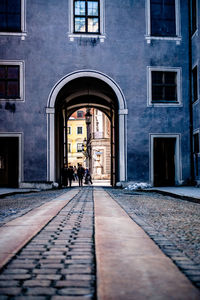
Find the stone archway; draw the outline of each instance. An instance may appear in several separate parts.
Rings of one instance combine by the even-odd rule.
[[[118,181],[123,182],[127,180],[127,133],[126,116],[128,112],[126,103],[125,98],[122,91],[116,82],[105,74],[96,71],[86,70],[81,70],[69,74],[65,76],[58,82],[54,86],[51,91],[48,99],[46,111],[47,115],[47,181],[56,181],[56,152],[55,141],[55,122],[56,102],[59,94],[62,89],[70,83],[77,79],[86,78],[96,79],[107,85],[112,91],[115,96],[117,103],[118,108],[117,115],[119,127],[118,125],[118,135],[119,139],[118,146],[118,173]],[[68,95],[68,99],[72,100],[78,97],[77,92],[76,95]],[[93,95],[97,96],[101,96],[102,99],[108,97],[102,93],[101,95],[96,95],[92,92]],[[80,96],[84,96],[87,92],[82,91]],[[96,94],[100,94],[99,92]]]

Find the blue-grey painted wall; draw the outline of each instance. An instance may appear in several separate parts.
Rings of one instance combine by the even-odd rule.
[[[105,0],[105,28],[106,40],[102,43],[98,40],[95,44],[89,39],[76,38],[71,42],[68,36],[69,26],[69,0],[37,0],[33,1],[26,1],[26,25],[27,35],[24,41],[18,36],[0,36],[0,60],[23,60],[25,64],[25,102],[15,102],[16,108],[14,113],[5,109],[6,102],[1,101],[0,118],[0,131],[5,132],[23,132],[24,138],[24,181],[45,181],[47,177],[47,117],[45,110],[50,92],[54,85],[64,76],[74,71],[88,69],[100,71],[109,76],[118,83],[124,94],[127,102],[128,114],[127,118],[128,180],[149,181],[150,171],[149,166],[150,144],[149,133],[169,133],[181,134],[181,149],[182,177],[185,182],[190,178],[190,143],[189,120],[189,65],[188,1],[180,0],[181,41],[179,45],[175,41],[153,40],[149,45],[145,39],[146,31],[146,1],[120,0]],[[182,107],[147,107],[147,66],[180,67],[182,71],[182,92],[181,97]],[[199,127],[199,103],[194,112],[194,126]],[[197,35],[192,42],[196,45],[196,58],[199,54],[199,39]]]

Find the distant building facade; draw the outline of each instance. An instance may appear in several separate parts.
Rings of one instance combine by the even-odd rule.
[[[135,181],[148,182],[155,186],[168,185],[177,185],[200,182],[200,111],[199,90],[200,50],[199,31],[200,21],[199,14],[200,0],[169,0],[161,1],[147,0],[143,1],[123,0],[71,0],[49,1],[5,0],[0,7],[0,186],[30,186],[37,182],[42,183],[60,182],[62,169],[65,163],[64,142],[64,131],[69,118],[75,111],[88,107],[102,111],[108,117],[110,124],[110,164],[111,184]]]
[[[84,141],[87,137],[86,125],[85,120],[85,109],[82,109],[77,111],[70,116],[68,121],[67,124],[67,140],[68,148],[66,152],[66,156],[67,156],[65,159],[66,165],[78,167],[78,164],[84,165],[85,161],[85,157],[83,153],[83,145]]]

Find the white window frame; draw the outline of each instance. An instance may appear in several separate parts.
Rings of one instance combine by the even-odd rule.
[[[67,126],[67,135],[71,135],[72,133],[72,126]],[[68,132],[68,128],[70,128],[70,131],[69,129],[70,133],[68,133]]]
[[[68,36],[70,40],[70,41],[74,41],[77,38],[88,38],[92,40],[93,39],[98,39],[101,41],[99,42],[104,42],[105,38],[106,38],[105,31],[105,0],[99,0],[100,6],[100,33],[96,34],[80,33],[74,33],[74,24],[73,20],[74,16],[74,11],[73,1],[75,0],[69,0],[69,29]]]
[[[0,98],[0,101],[25,101],[25,63],[24,61],[8,60],[0,60],[0,65],[8,65],[19,66],[20,73],[19,76],[19,96],[20,94],[19,98],[13,99],[8,99]]]
[[[181,149],[181,134],[175,133],[177,134],[163,133],[150,133],[149,135],[150,147],[149,156],[150,154],[149,161],[149,166],[150,170],[149,175],[150,182],[153,187],[154,183],[154,139],[157,138],[174,138],[176,139],[175,148],[175,185],[179,185],[183,184],[182,175],[182,168]]]
[[[76,133],[78,135],[82,135],[83,133],[83,126],[77,126]],[[82,133],[78,133],[78,128],[82,128]]]
[[[17,36],[21,37],[21,40],[25,40],[26,35],[27,37],[26,26],[26,0],[21,0],[21,32],[0,32],[0,37],[1,35],[4,36]]]
[[[200,98],[199,95],[199,67],[198,60],[192,67],[192,105],[196,105],[194,104],[199,103]],[[194,102],[193,99],[193,71],[196,66],[197,70],[197,98]]]
[[[151,19],[150,4],[150,0],[146,0],[146,33],[145,38],[148,44],[152,43],[151,42],[151,40],[162,40],[175,41],[177,45],[179,45],[181,41],[182,37],[181,36],[181,25],[180,4],[180,0],[175,0],[175,13],[176,31],[176,37],[154,36],[151,35]]]
[[[68,146],[67,147],[68,153],[72,153],[72,143],[70,142],[68,142]],[[69,150],[70,147],[70,152]]]
[[[179,67],[167,67],[155,66],[157,67],[148,66],[147,69],[147,106],[150,107],[178,107],[182,106],[182,69]],[[164,71],[176,72],[177,74],[177,102],[162,103],[158,103],[152,102],[152,71],[161,71],[166,72]]]
[[[199,17],[198,9],[199,7],[198,0],[196,2],[196,29],[192,35],[192,39],[194,36],[198,36],[198,25],[199,19],[198,21]],[[192,7],[191,8],[191,14],[192,12]],[[191,18],[192,20],[192,15]],[[192,28],[192,23],[191,26]],[[192,1],[191,4],[192,5]]]
[[[82,143],[81,142],[77,142],[76,147],[76,152],[78,153],[82,153],[82,150],[81,148],[81,151],[78,151],[78,145],[81,145],[82,148],[82,145]]]

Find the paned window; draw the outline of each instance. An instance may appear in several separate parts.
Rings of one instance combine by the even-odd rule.
[[[20,66],[18,65],[0,65],[0,99],[15,99],[20,98],[20,82],[19,84],[20,76]]]
[[[82,152],[82,143],[77,143],[77,152]]]
[[[152,84],[152,102],[177,102],[177,72],[167,71],[152,71],[152,76],[151,80]]]
[[[71,153],[71,143],[68,143],[68,152]]]
[[[192,71],[192,98],[194,103],[197,99],[198,101],[198,86],[197,79],[198,81],[197,77],[198,78],[197,66],[195,66]]]
[[[192,22],[191,26],[192,32],[193,35],[197,29],[197,2],[196,0],[192,0],[192,9],[191,7],[192,14],[191,18]]]
[[[77,126],[77,134],[82,134],[83,132],[83,128],[79,126],[78,128]]]
[[[83,118],[84,112],[80,110],[81,111],[77,111],[77,118]]]
[[[0,32],[21,32],[21,0],[0,0]]]
[[[71,127],[67,127],[67,134],[71,134]]]
[[[99,0],[82,0],[80,1],[74,0],[74,33],[99,33],[100,31],[100,17]]]
[[[176,0],[150,0],[150,4],[151,24],[151,35],[154,36],[176,36],[176,6],[175,4]]]

